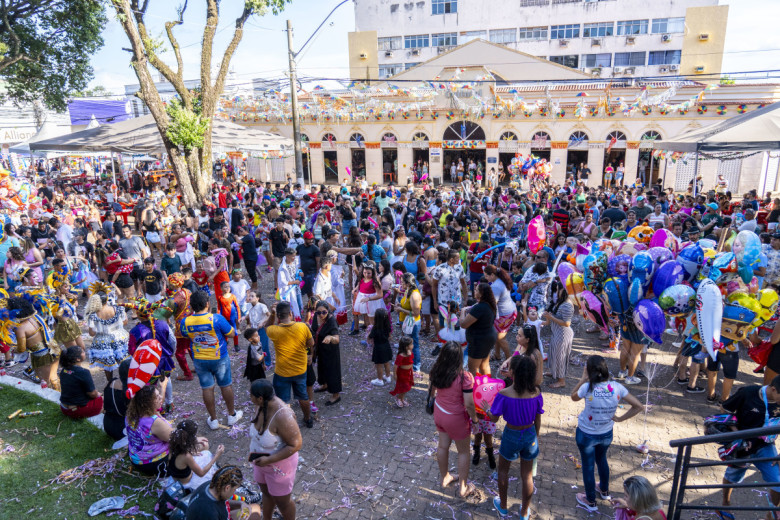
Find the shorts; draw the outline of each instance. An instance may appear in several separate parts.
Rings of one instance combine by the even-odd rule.
[[[523,460],[532,460],[536,459],[539,453],[537,436],[535,428],[532,426],[523,430],[515,430],[505,427],[503,431],[499,450],[499,454],[506,460],[511,462],[515,460],[519,457]]]
[[[284,257],[278,257],[274,256],[273,259],[273,268],[278,271],[279,267],[280,268],[283,258]]]
[[[143,280],[146,274],[145,270],[137,264],[133,264],[133,270],[130,274],[130,277],[135,281],[139,281]]]
[[[268,494],[273,497],[283,497],[291,494],[294,486],[299,456],[297,452],[289,457],[264,467],[259,467],[253,464],[253,473],[255,481],[259,484],[265,484],[268,489]]]
[[[451,439],[456,441],[467,438],[471,436],[470,419],[468,414],[465,410],[458,414],[452,414],[444,412],[437,402],[434,406],[434,421],[437,431],[447,434]]]
[[[313,294],[313,288],[316,278],[317,274],[303,275],[303,283],[302,292],[310,298]]]
[[[476,283],[477,283],[483,278],[484,274],[485,273],[479,272],[477,273],[469,271],[469,276],[470,286],[472,286]]]
[[[707,372],[718,372],[721,367],[722,367],[724,378],[731,379],[736,379],[737,377],[739,364],[739,353],[735,351],[718,351],[714,362],[710,356],[707,361]]]
[[[474,342],[467,340],[469,352],[469,357],[476,359],[484,359],[488,357],[496,342],[496,337],[494,334],[493,336],[480,338],[478,341]]]
[[[485,419],[479,418],[476,428],[475,433],[479,433],[487,435],[495,435],[497,429],[497,425],[493,422]]]
[[[751,462],[761,474],[764,482],[769,483],[780,482],[780,465],[775,461],[763,462]],[[744,478],[748,468],[748,464],[736,466],[728,466],[724,475],[724,480],[733,483],[741,483]],[[777,457],[778,453],[774,444],[764,446],[754,453],[748,456],[748,458],[766,458]],[[780,487],[772,487],[771,489],[776,492],[780,492]]]
[[[315,372],[312,365],[308,365],[307,367],[306,378],[306,386],[309,387],[313,386],[317,380]],[[307,396],[308,398],[308,394],[307,392]]]
[[[628,327],[623,327],[621,332],[622,338],[632,343],[646,345],[651,341],[636,327],[631,323]]]
[[[161,241],[159,233],[155,231],[148,231],[146,234],[146,238],[147,242],[152,243],[160,243]]]
[[[127,289],[133,286],[133,282],[132,278],[129,274],[125,273],[121,273],[118,277],[114,283],[118,288],[123,289]]]
[[[232,377],[230,360],[228,356],[215,360],[211,360],[193,359],[193,363],[202,389],[206,389],[213,388],[215,384],[222,388],[227,387],[232,385]]]
[[[291,377],[280,376],[279,374],[275,374],[272,381],[273,388],[277,396],[285,402],[289,402],[293,396],[297,400],[305,401],[309,399],[306,386],[307,377],[307,373],[303,373],[299,375]]]

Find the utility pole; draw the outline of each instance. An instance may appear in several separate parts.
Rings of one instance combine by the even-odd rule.
[[[298,114],[297,89],[296,63],[295,60],[296,54],[293,50],[293,38],[291,21],[287,19],[287,33],[290,85],[291,95],[291,105],[293,132],[295,175],[298,183],[304,185],[302,152],[301,143],[300,124]]]

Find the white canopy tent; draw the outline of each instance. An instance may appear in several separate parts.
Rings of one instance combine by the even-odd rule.
[[[30,144],[39,141],[58,137],[67,134],[71,128],[65,125],[61,126],[47,120],[43,124],[36,134],[27,140],[17,144],[9,148],[9,152],[27,156],[33,156],[43,158],[52,158],[65,155],[61,153],[48,154],[45,152],[31,150]]]

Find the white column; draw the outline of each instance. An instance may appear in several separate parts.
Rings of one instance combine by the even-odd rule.
[[[382,174],[382,150],[378,147],[371,147],[373,148],[366,147],[366,169],[367,181],[369,185],[375,182],[379,185],[383,183]]]
[[[411,175],[410,169],[413,164],[413,149],[404,147],[402,147],[397,149],[398,157],[398,180],[396,184],[399,186],[406,185],[408,179]]]
[[[624,181],[624,185],[629,185],[634,183],[637,177],[638,171],[639,147],[633,148],[629,142],[626,151],[624,166],[625,166]],[[648,172],[650,167],[648,162]]]
[[[312,148],[310,150],[310,166],[312,182],[314,184],[321,184],[325,182],[325,177],[324,154],[322,148]]]
[[[347,182],[351,179],[350,175],[347,173],[346,168],[351,168],[351,148],[346,148],[341,147],[336,150],[337,154],[338,172],[338,182],[341,183],[346,181]]]
[[[604,170],[604,162],[605,148],[590,148],[588,151],[588,161],[587,163],[588,167],[591,171],[588,181],[588,185],[596,187],[604,184],[603,176]]]
[[[554,142],[550,154],[550,162],[552,165],[551,179],[556,183],[561,184],[565,181],[566,169],[567,150],[566,145],[567,143],[563,142],[563,147],[556,147]]]

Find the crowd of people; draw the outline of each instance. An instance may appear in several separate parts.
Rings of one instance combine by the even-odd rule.
[[[261,507],[231,500],[243,477],[236,466],[217,467],[225,447],[211,451],[194,418],[174,424],[166,420],[177,403],[174,387],[198,379],[210,431],[233,426],[244,418],[234,396],[232,365],[239,350],[246,349],[245,376],[251,384],[251,403],[258,409],[251,421],[248,457],[262,494],[262,518],[270,518],[276,508],[285,520],[296,517],[292,494],[302,437],[291,400],[299,402],[304,427],[313,429],[318,411],[316,393],[327,392],[321,406],[333,406],[343,399],[343,370],[368,370],[373,386],[387,390],[398,408],[410,407],[409,392],[424,379],[423,356],[435,359],[429,372],[428,409],[438,434],[437,458],[442,489],[456,483],[460,498],[480,493],[468,479],[470,466],[480,464],[483,442],[488,465],[496,470],[499,494],[492,502],[501,517],[509,514],[507,490],[512,462],[520,459],[520,518],[527,518],[534,496],[535,459],[543,452],[544,389],[566,388],[578,306],[553,270],[560,258],[603,238],[626,240],[637,225],[668,229],[679,243],[718,238],[728,229],[757,231],[765,245],[756,271],[764,287],[780,287],[780,199],[759,199],[754,190],[733,203],[731,194],[690,190],[685,194],[637,184],[590,187],[577,175],[558,185],[549,179],[526,179],[528,188],[500,186],[500,174],[453,163],[455,184],[433,189],[426,181],[427,164],[420,164],[416,183],[402,188],[362,184],[312,187],[247,180],[238,168],[220,166],[203,206],[186,209],[177,195],[175,180],[164,176],[155,182],[137,172],[79,190],[40,181],[36,209],[5,212],[0,244],[4,292],[0,344],[5,368],[25,362],[24,377],[60,391],[62,413],[74,419],[104,414],[105,432],[117,440],[126,439],[131,465],[143,474],[172,478],[192,493],[186,519],[224,519],[230,510],[259,515]],[[621,371],[613,379],[602,356],[590,355],[570,399],[584,402],[575,434],[582,461],[584,491],[571,498],[588,511],[598,511],[598,500],[611,500],[608,451],[616,424],[643,412],[643,405],[626,388],[641,382],[649,340],[614,322]],[[679,359],[678,383],[689,393],[701,393],[735,415],[737,429],[759,427],[780,414],[780,347],[774,347],[764,372],[764,386],[743,386],[732,392],[740,360],[736,349],[709,363],[693,354]],[[631,518],[663,518],[656,492],[646,479],[636,475],[623,481],[624,497],[611,501]],[[160,362],[148,382],[140,384],[129,377],[131,358],[152,339],[161,344]],[[358,336],[370,350],[372,367],[342,366],[340,341],[347,336]],[[492,374],[507,383],[492,402],[474,402],[475,378]],[[527,243],[528,223],[539,214],[545,219],[544,247],[532,253]],[[755,439],[752,457],[777,455],[773,442]],[[778,466],[755,462],[767,482],[780,482]],[[105,372],[107,386],[99,393],[87,365]],[[723,479],[740,483],[746,472],[730,468]],[[449,454],[453,442],[457,452],[457,474],[450,473]],[[496,461],[494,442],[500,418],[504,423]],[[79,324],[84,319],[91,342],[84,344]],[[223,426],[216,396],[218,386],[226,416]],[[696,385],[699,372],[706,375],[706,390]],[[780,486],[771,492],[772,503],[780,504]],[[765,338],[778,345],[780,332]],[[718,372],[724,381],[717,393]]]

